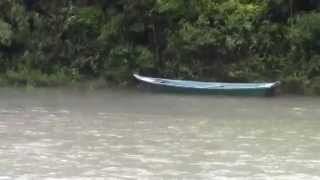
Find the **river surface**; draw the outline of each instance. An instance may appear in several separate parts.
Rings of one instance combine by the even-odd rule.
[[[0,89],[0,180],[16,179],[21,180],[29,179],[68,180],[104,179],[119,180],[126,179],[153,180],[182,179],[186,180],[233,179],[271,179],[301,179],[305,180],[320,179],[320,98],[308,97],[283,96],[270,98],[207,96],[162,94],[156,94],[148,92],[117,90],[111,90],[83,91],[71,89],[36,89],[30,90],[8,89]]]

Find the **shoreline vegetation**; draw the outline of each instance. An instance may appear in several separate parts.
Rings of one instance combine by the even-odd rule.
[[[16,86],[45,87],[78,85],[82,83],[91,88],[98,88],[106,86],[136,86],[132,74],[137,72],[144,75],[177,79],[235,82],[282,81],[281,92],[293,94],[320,95],[320,1],[310,0],[199,0],[195,1],[173,0],[137,0],[133,1],[77,0],[54,1],[36,0],[0,0],[0,86]]]
[[[26,76],[22,74],[12,72],[8,75],[4,76],[0,74],[0,87],[11,87],[31,89],[38,88],[73,88],[87,90],[110,89],[134,89],[141,88],[141,83],[136,80],[131,79],[122,83],[118,83],[113,81],[108,81],[103,78],[92,78],[88,79],[77,77],[76,78],[65,74],[55,75],[48,75],[38,74],[31,76],[30,75]],[[301,82],[294,81],[289,82],[281,82],[280,86],[276,87],[276,95],[305,95],[307,96],[320,95],[319,86],[304,86],[299,83]]]

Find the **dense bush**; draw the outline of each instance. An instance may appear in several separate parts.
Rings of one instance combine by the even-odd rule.
[[[56,81],[72,81],[84,78],[102,78],[121,84],[125,84],[130,81],[132,72],[178,78],[184,78],[231,81],[260,81],[283,80],[288,88],[301,92],[319,77],[320,69],[320,14],[318,10],[319,5],[318,1],[310,0],[201,0],[194,1],[174,0],[137,0],[133,1],[125,0],[118,1],[90,0],[59,0],[55,1],[35,0],[0,0],[0,74],[11,83],[26,83],[33,82],[32,77],[41,83],[32,84],[51,85],[43,82],[47,80],[53,84],[61,84]],[[28,78],[17,78],[20,76],[28,76]]]

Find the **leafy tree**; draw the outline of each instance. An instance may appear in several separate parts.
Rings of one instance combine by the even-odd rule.
[[[37,0],[0,0],[0,75],[12,80],[24,83],[32,82],[36,79],[43,84],[47,80],[57,83],[58,79],[77,80],[81,77],[86,78],[103,78],[121,84],[127,84],[131,79],[133,72],[178,78],[237,81],[254,81],[278,79],[290,82],[311,82],[318,78],[320,72],[319,57],[319,12],[320,3],[316,0],[199,0],[195,1],[175,0],[58,0],[53,1]],[[27,76],[31,78],[18,78]]]

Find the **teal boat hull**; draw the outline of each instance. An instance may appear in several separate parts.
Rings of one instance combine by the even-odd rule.
[[[148,77],[142,76],[135,74],[134,76],[135,78],[154,90],[161,92],[176,93],[198,94],[211,95],[223,95],[246,96],[271,96],[275,94],[275,88],[280,84],[279,82],[267,83],[230,83],[208,82],[176,80],[157,78]]]
[[[218,89],[214,90],[210,89],[210,90],[203,89],[199,90],[200,89],[184,88],[170,87],[154,85],[146,84],[146,85],[155,90],[159,92],[176,93],[190,94],[194,94],[213,95],[219,95],[238,96],[272,96],[275,94],[275,90],[273,89],[236,89],[224,90]]]

